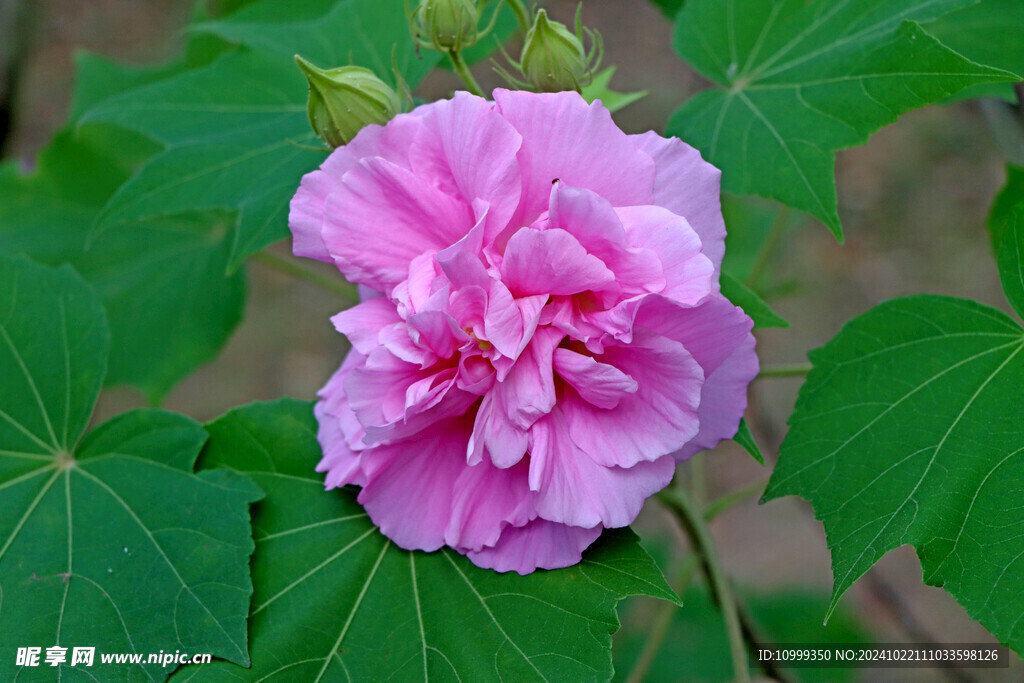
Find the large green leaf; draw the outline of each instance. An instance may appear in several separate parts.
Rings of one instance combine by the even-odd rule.
[[[988,226],[992,248],[994,253],[1000,249],[1005,231],[1018,207],[1024,200],[1024,168],[1008,165],[1006,173],[1006,183],[994,201],[991,208],[988,222]]]
[[[1018,316],[1024,318],[1024,195],[1012,215],[1004,231],[998,257],[1002,283],[1006,297]]]
[[[94,127],[75,134],[62,132],[42,154],[34,173],[24,176],[13,163],[0,168],[0,251],[21,252],[47,264],[71,263],[97,289],[107,310],[113,339],[107,384],[131,384],[143,390],[153,402],[159,400],[173,384],[220,350],[241,318],[245,297],[245,280],[243,272],[225,278],[230,246],[223,238],[231,230],[232,216],[194,213],[116,225],[87,243],[93,220],[133,167],[153,151],[152,144],[122,132]]]
[[[810,501],[826,532],[832,553],[834,584],[832,607],[850,585],[890,549],[909,543],[916,547],[927,583],[945,587],[979,621],[1008,646],[1024,653],[1024,563],[1024,409],[1020,400],[1024,377],[1024,329],[1000,311],[966,300],[934,296],[916,296],[886,302],[848,323],[832,341],[809,355],[814,367],[802,388],[765,499],[796,493]],[[1011,230],[1015,244],[1005,247],[999,269],[1009,297],[1018,308],[1024,299],[1019,257],[1024,248],[1024,230]]]
[[[1024,40],[1020,39],[1024,31],[1024,4],[1018,0],[981,0],[976,4],[952,13],[927,27],[928,31],[944,44],[976,62],[1005,69],[1024,77]],[[1012,100],[1017,100],[1012,87],[1007,84],[969,89],[968,93],[972,95],[995,95]]]
[[[840,0],[807,3],[802,0],[689,0],[676,19],[676,51],[706,77],[722,86],[699,93],[673,114],[667,130],[699,148],[706,159],[723,170],[723,190],[772,198],[819,217],[839,238],[842,234],[838,215],[833,166],[835,151],[865,142],[869,134],[909,110],[946,98],[972,85],[1018,80],[1013,73],[973,63],[939,43],[918,25],[978,0],[924,0],[910,4],[903,0]]]
[[[118,417],[81,438],[102,382],[109,341],[102,305],[92,291],[68,266],[54,271],[21,258],[0,257],[0,443],[0,633],[5,634],[0,654],[0,680],[53,680],[53,670],[16,667],[15,647],[92,647],[100,653],[212,652],[241,664],[248,663],[245,621],[251,588],[246,561],[252,549],[247,505],[261,494],[242,474],[221,471],[192,475],[192,465],[207,436],[200,425],[185,417],[158,411],[138,411]],[[158,666],[122,666],[116,677],[131,680],[162,679],[167,673]],[[69,657],[58,675],[74,676]]]
[[[212,437],[203,455],[202,465],[234,468],[252,477],[268,494],[255,510],[253,523],[257,547],[253,562],[254,598],[250,624],[254,665],[248,670],[222,663],[182,671],[183,680],[473,680],[597,680],[611,677],[610,636],[618,628],[615,604],[626,595],[641,594],[675,600],[657,568],[629,529],[607,531],[579,565],[559,571],[539,571],[525,577],[477,568],[462,556],[447,549],[430,554],[400,550],[377,531],[349,489],[324,492],[322,476],[313,471],[320,456],[311,404],[285,400],[237,409],[207,426]]]
[[[200,24],[199,30],[253,47],[225,55],[206,66],[175,75],[107,99],[80,115],[80,123],[105,122],[136,130],[162,143],[165,150],[151,158],[111,199],[97,221],[97,235],[118,224],[187,211],[207,208],[238,210],[238,225],[232,236],[230,267],[235,268],[249,255],[286,236],[288,203],[302,175],[322,163],[325,153],[309,147],[319,145],[307,122],[306,107],[308,88],[292,57],[297,52],[322,65],[352,62],[372,68],[383,78],[391,73],[392,51],[406,81],[415,86],[436,61],[436,56],[416,60],[401,3],[372,0],[320,0],[308,3],[267,0],[248,6],[224,19]]]

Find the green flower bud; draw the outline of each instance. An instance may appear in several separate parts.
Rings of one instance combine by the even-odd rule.
[[[312,128],[323,141],[333,148],[346,144],[365,126],[371,124],[385,124],[401,110],[401,104],[398,94],[389,86],[368,69],[356,66],[346,66],[325,70],[296,55],[296,62],[306,77],[309,84],[308,116]]]
[[[418,20],[419,32],[430,44],[435,49],[442,52],[458,52],[474,45],[479,40],[478,26],[480,17],[478,9],[474,0],[421,0],[416,13]]]
[[[527,33],[520,61],[521,71],[530,85],[542,92],[555,92],[581,89],[581,83],[589,78],[590,70],[588,64],[590,60],[584,49],[580,32],[574,34],[562,23],[549,20],[545,10],[538,11],[533,25]]]

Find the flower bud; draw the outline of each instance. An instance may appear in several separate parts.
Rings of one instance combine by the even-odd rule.
[[[474,0],[420,0],[417,12],[420,33],[430,44],[435,49],[442,52],[458,52],[474,45],[478,40],[479,11]]]
[[[309,84],[308,116],[312,128],[323,141],[333,148],[346,144],[365,126],[371,124],[385,124],[401,110],[399,95],[389,86],[368,69],[356,66],[346,66],[323,70],[297,55],[296,62],[306,77]]]
[[[574,35],[564,24],[548,19],[545,10],[541,9],[537,13],[534,23],[527,34],[520,61],[522,72],[530,85],[542,92],[554,92],[581,89],[581,82],[589,77],[588,57],[582,43],[582,36],[578,34]]]

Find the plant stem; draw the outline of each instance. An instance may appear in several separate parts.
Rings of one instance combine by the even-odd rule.
[[[514,14],[521,32],[525,35],[531,27],[530,14],[526,7],[521,0],[505,0],[506,4]]]
[[[455,72],[466,86],[468,91],[477,96],[484,97],[484,92],[470,71],[468,66],[458,50],[448,52]]]
[[[734,680],[745,683],[750,681],[746,647],[736,601],[727,577],[720,563],[710,532],[702,515],[695,508],[682,488],[664,490],[658,494],[659,499],[669,507],[688,534],[694,550],[699,556],[714,597],[723,615],[726,626],[732,659]]]
[[[791,377],[805,376],[811,371],[813,367],[811,363],[795,363],[791,364],[782,364],[770,365],[762,367],[757,377],[759,379],[768,378]]]
[[[268,250],[264,250],[253,254],[250,258],[261,265],[309,283],[331,293],[338,295],[350,303],[358,302],[358,292],[356,287],[339,277],[333,277],[319,272],[293,259],[280,255]]]
[[[773,223],[766,238],[759,251],[744,284],[749,288],[756,291],[758,283],[764,275],[776,250],[781,242],[788,224],[791,211],[788,206],[782,206],[777,213]]]
[[[763,492],[768,482],[767,478],[754,482],[740,489],[724,494],[710,502],[704,509],[703,516],[706,522],[709,522],[736,505]]]
[[[641,683],[654,660],[670,628],[678,606],[668,601],[660,605],[644,647],[627,679],[627,683]],[[698,565],[698,558],[694,554],[690,554],[685,557],[684,563],[679,572],[679,578],[673,587],[676,592],[681,595],[684,591]]]

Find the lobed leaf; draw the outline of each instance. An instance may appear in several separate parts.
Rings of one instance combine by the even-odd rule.
[[[153,152],[152,144],[119,130],[92,128],[75,134],[65,130],[43,151],[34,174],[24,175],[12,164],[0,167],[0,252],[24,253],[46,264],[71,263],[96,288],[106,309],[111,331],[111,358],[106,380],[108,385],[129,384],[141,389],[156,403],[181,378],[216,355],[242,317],[246,292],[244,272],[225,278],[230,246],[224,239],[231,229],[232,216],[192,213],[115,225],[89,242],[90,229],[100,210],[136,164]]]
[[[200,425],[183,416],[149,410],[123,414],[81,438],[102,382],[109,341],[103,309],[93,291],[68,266],[54,271],[21,258],[0,257],[0,451],[0,632],[18,637],[5,639],[0,655],[0,677],[5,680],[52,679],[54,668],[35,669],[16,666],[15,647],[67,647],[67,660],[56,669],[58,677],[83,675],[83,665],[71,666],[72,647],[96,647],[97,665],[101,653],[153,653],[163,651],[212,652],[243,665],[247,664],[246,616],[251,588],[246,562],[252,550],[247,505],[261,494],[243,475],[227,472],[192,475],[192,465],[207,436]],[[156,665],[124,665],[116,675],[126,680],[160,680],[169,673]]]
[[[115,193],[96,222],[97,235],[119,224],[188,211],[211,209],[238,211],[238,224],[232,235],[229,269],[234,270],[250,255],[287,236],[287,207],[302,175],[318,166],[325,158],[306,118],[307,85],[292,56],[299,52],[318,64],[335,65],[352,62],[372,68],[381,78],[390,77],[393,53],[405,80],[413,87],[436,62],[436,56],[415,57],[402,4],[375,0],[322,0],[306,3],[266,0],[248,6],[224,18],[199,24],[196,30],[251,47],[224,55],[209,64],[128,91],[104,101],[82,113],[79,123],[109,122],[144,134],[163,144],[164,150],[150,159]]]
[[[814,367],[803,386],[764,500],[797,493],[809,501],[825,527],[832,556],[834,588],[831,610],[848,587],[890,549],[909,543],[915,546],[928,584],[942,586],[1001,641],[1020,652],[1024,651],[1024,564],[1024,496],[1018,483],[1024,479],[1024,415],[1019,398],[1024,381],[1024,329],[1002,312],[970,301],[936,296],[916,296],[885,302],[847,324],[831,342],[810,354]],[[1023,295],[1020,254],[1024,251],[1024,233],[1016,221],[1005,236],[1000,272],[1008,297],[1019,310]]]
[[[431,554],[400,550],[376,530],[350,489],[323,491],[323,479],[313,471],[321,454],[310,404],[287,399],[235,409],[207,426],[212,437],[203,455],[203,466],[233,468],[253,478],[268,495],[255,511],[254,530],[257,547],[253,561],[254,599],[250,622],[253,658],[251,670],[223,663],[183,670],[174,680],[448,680],[597,680],[611,677],[610,636],[618,627],[615,604],[626,595],[648,595],[674,601],[675,596],[630,529],[607,531],[578,566],[556,571],[538,571],[526,577],[478,568],[448,548]]]
[[[916,23],[930,21],[978,0],[925,0],[910,6],[902,0],[842,0],[806,3],[801,0],[689,0],[676,19],[675,46],[680,55],[705,76],[722,87],[700,92],[673,114],[667,130],[700,149],[703,157],[723,170],[723,190],[772,198],[818,217],[841,240],[842,234],[835,191],[834,156],[837,150],[865,142],[869,134],[909,110],[944,99],[972,85],[1020,80],[1014,73],[974,63],[939,43]]]

